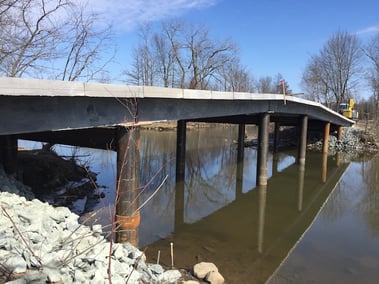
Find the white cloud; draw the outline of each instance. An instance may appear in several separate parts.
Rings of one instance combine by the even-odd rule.
[[[379,24],[376,25],[368,27],[365,28],[357,31],[356,33],[357,35],[368,34],[375,33],[379,32]]]
[[[206,8],[215,4],[218,0],[110,0],[87,0],[86,8],[94,12],[101,14],[105,22],[111,23],[116,30],[121,31],[127,31],[131,30],[140,24],[172,18],[180,15],[190,10]]]

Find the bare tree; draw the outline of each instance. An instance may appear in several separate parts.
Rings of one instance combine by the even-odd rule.
[[[253,79],[250,73],[246,69],[246,68],[241,65],[238,59],[230,61],[222,67],[220,72],[221,78],[219,83],[220,87],[219,88],[215,87],[217,89],[225,91],[238,92],[254,92],[254,86]]]
[[[163,87],[169,87],[171,82],[173,81],[172,78],[174,71],[175,56],[173,51],[170,46],[170,43],[166,37],[161,33],[157,33],[153,35],[153,39],[152,44],[153,44],[154,56],[157,62],[156,67],[157,68],[156,73],[159,74],[161,79],[163,83]]]
[[[181,23],[173,22],[169,23],[163,23],[161,31],[153,34],[146,34],[145,37],[141,37],[142,43],[134,50],[132,67],[123,73],[128,76],[128,82],[133,82],[146,85],[152,84],[161,85],[168,87],[175,87],[197,89],[208,89],[215,85],[215,81],[222,80],[222,72],[226,65],[234,60],[236,52],[234,45],[229,41],[218,43],[210,38],[207,30],[201,27],[187,26]],[[152,80],[140,80],[142,74],[148,73],[152,75]]]
[[[42,0],[38,1],[32,0],[20,0],[7,10],[7,15],[2,15],[9,20],[2,27],[1,37],[2,45],[1,53],[2,52],[1,72],[6,76],[13,77],[20,77],[28,70],[33,69],[38,72],[41,72],[41,64],[37,64],[37,61],[46,61],[56,56],[55,52],[56,42],[59,37],[58,29],[53,13],[57,13],[64,9],[69,3],[66,1],[54,1],[57,3],[52,3],[52,1]]]
[[[269,93],[282,94],[283,92],[284,91],[286,95],[287,94],[291,94],[292,92],[287,81],[283,78],[282,74],[278,73],[274,78],[270,76],[263,76],[258,79],[255,84],[258,92],[261,93]],[[284,86],[284,90],[283,89]]]
[[[179,78],[179,82],[178,87],[182,88],[186,88],[185,82],[188,69],[184,66],[188,66],[184,61],[185,56],[183,50],[184,50],[183,39],[181,38],[184,34],[184,27],[183,29],[184,23],[173,22],[171,23],[163,23],[163,30],[167,37],[169,41],[174,58],[175,64],[178,67],[174,69],[176,72],[172,74],[172,81],[174,84],[176,76]],[[178,73],[178,75],[175,74]]]
[[[328,101],[331,95],[333,96],[336,107],[349,96],[353,93],[353,89],[357,86],[360,69],[361,51],[360,44],[356,36],[343,32],[336,32],[326,43],[318,55],[312,56],[304,72],[303,79],[303,83],[307,90],[311,90],[313,94],[319,91],[321,92],[324,99]]]
[[[208,36],[208,31],[202,28],[191,28],[186,37],[186,41],[183,46],[188,50],[190,61],[188,67],[190,70],[190,76],[188,88],[191,89],[208,89],[209,85],[209,80],[213,77],[217,76],[217,71],[222,70],[224,65],[233,60],[235,48],[231,42],[227,41],[218,44]]]
[[[14,77],[21,77],[25,75],[36,77],[60,78],[66,80],[75,80],[82,76],[92,80],[97,71],[101,70],[105,63],[99,64],[100,50],[106,47],[105,42],[109,39],[110,29],[99,30],[95,28],[95,14],[84,15],[82,7],[78,6],[74,0],[0,0],[0,75]]]
[[[83,7],[78,6],[71,9],[71,17],[66,34],[68,36],[63,39],[62,50],[58,53],[63,55],[65,61],[63,70],[60,79],[64,80],[73,81],[83,78],[90,80],[95,79],[97,74],[103,72],[105,67],[113,56],[111,54],[109,59],[104,61],[101,60],[101,53],[110,47],[109,42],[111,38],[111,26],[108,26],[102,29],[95,29],[94,26],[99,17],[95,14],[84,15]]]
[[[133,59],[132,68],[124,71],[123,73],[127,76],[127,82],[133,84],[150,86],[154,85],[155,79],[154,73],[155,65],[154,56],[151,45],[152,35],[151,27],[148,25],[144,25],[139,28],[139,36],[141,40],[139,44],[133,51]]]
[[[377,33],[371,40],[367,45],[364,50],[366,55],[369,59],[371,66],[368,71],[368,77],[367,77],[369,85],[372,91],[372,97],[374,109],[374,117],[376,122],[378,120],[379,112],[379,33]]]

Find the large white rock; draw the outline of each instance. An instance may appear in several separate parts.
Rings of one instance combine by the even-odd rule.
[[[218,272],[218,269],[214,263],[208,262],[201,262],[199,263],[194,265],[193,269],[194,273],[195,276],[200,279],[204,279],[209,272]]]
[[[205,280],[209,282],[211,284],[223,284],[225,281],[222,275],[217,271],[211,271],[206,275]]]

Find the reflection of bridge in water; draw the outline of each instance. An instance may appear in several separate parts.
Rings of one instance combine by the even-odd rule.
[[[299,164],[294,164],[280,172],[273,171],[273,175],[268,181],[268,185],[258,186],[246,193],[242,193],[241,172],[242,167],[237,167],[236,199],[232,202],[215,212],[192,224],[184,224],[184,183],[180,181],[177,185],[175,199],[175,229],[171,236],[148,245],[146,252],[149,261],[156,261],[157,254],[160,250],[160,262],[170,267],[171,263],[169,248],[170,241],[175,244],[175,266],[180,267],[190,268],[198,261],[210,261],[216,264],[229,283],[264,283],[285,258],[313,221],[320,209],[347,168],[349,164],[340,164],[337,157],[330,157],[315,153],[309,153],[312,157],[308,158],[304,170]]]

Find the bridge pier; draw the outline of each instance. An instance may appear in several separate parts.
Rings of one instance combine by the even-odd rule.
[[[138,229],[140,222],[140,212],[137,210],[139,205],[138,202],[139,178],[139,161],[140,139],[139,127],[134,126],[129,128],[120,126],[118,126],[116,130],[117,152],[117,169],[116,198],[116,222],[117,226],[116,235],[116,242],[123,243],[127,241],[137,246],[139,241],[138,234]]]
[[[324,128],[323,145],[322,149],[322,153],[326,153],[327,155],[328,151],[328,144],[330,132],[330,122],[326,122]]]
[[[258,145],[257,166],[257,170],[256,185],[258,186],[263,185],[267,185],[267,175],[268,167],[267,169],[268,157],[269,128],[270,116],[268,113],[261,113],[258,130]]]
[[[238,133],[237,158],[237,163],[241,161],[243,161],[244,157],[244,149],[245,131],[245,124],[239,124],[238,127]]]
[[[303,165],[305,165],[306,154],[307,138],[308,117],[308,116],[305,115],[300,118],[300,134],[299,138],[298,155],[298,164]]]
[[[177,121],[177,134],[176,155],[176,177],[177,181],[180,180],[184,180],[185,170],[185,162],[186,142],[186,121],[182,120],[178,120],[180,121]]]
[[[274,154],[278,152],[279,143],[280,135],[280,122],[276,121],[278,122],[275,122],[274,131],[273,150],[273,152]]]
[[[4,171],[8,174],[15,174],[17,171],[17,161],[18,145],[18,141],[16,136],[10,135],[3,135],[5,136],[0,136],[0,163],[2,163],[4,168]]]
[[[185,164],[186,142],[186,121],[180,119],[177,123],[176,160],[176,175],[175,198],[175,212],[174,216],[175,220],[174,222],[175,226],[175,231],[179,227],[184,224],[184,193],[185,171]]]
[[[243,189],[243,176],[244,156],[244,149],[245,129],[245,124],[239,124],[238,129],[238,135],[237,154],[236,175],[236,199],[238,199],[241,195],[242,197]]]

